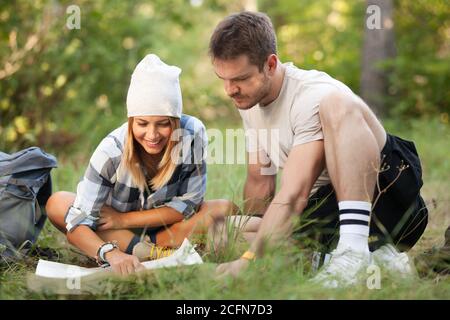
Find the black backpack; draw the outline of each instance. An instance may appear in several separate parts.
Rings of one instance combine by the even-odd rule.
[[[57,162],[55,157],[44,152],[39,147],[31,147],[10,155],[0,151],[0,262],[20,258],[24,252],[25,248],[30,248],[30,244],[35,244],[39,234],[43,227],[47,217],[45,211],[45,205],[52,192],[51,178],[50,173],[51,169],[57,167]]]

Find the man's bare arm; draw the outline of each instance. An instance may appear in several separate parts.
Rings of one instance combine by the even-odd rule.
[[[265,248],[265,244],[275,244],[287,239],[292,233],[293,229],[293,217],[302,213],[307,204],[309,196],[310,190],[325,166],[325,159],[323,141],[315,141],[294,147],[289,154],[288,159],[284,168],[280,191],[275,196],[267,210],[263,218],[255,238],[252,243],[246,258],[242,258],[226,263],[221,264],[217,267],[216,271],[218,275],[231,275],[235,276],[244,268],[248,265],[248,257],[253,255],[262,256]]]
[[[244,188],[244,213],[251,214],[263,215],[267,209],[274,196],[276,187],[276,174],[272,175],[266,175],[262,174],[262,169],[267,168],[270,164],[264,166],[261,162],[261,154],[258,158],[258,153],[254,152],[255,153],[248,153],[249,163],[247,167],[247,176]]]
[[[249,250],[253,252],[259,257],[263,254],[265,242],[274,243],[290,236],[293,230],[293,217],[302,213],[307,204],[310,190],[325,166],[325,158],[323,141],[316,141],[297,146],[291,150],[284,168],[280,191],[275,196],[264,216],[261,225]]]

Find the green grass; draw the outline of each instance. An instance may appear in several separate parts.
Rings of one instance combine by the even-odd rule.
[[[228,277],[217,279],[213,273],[217,262],[223,260],[224,255],[215,256],[199,249],[206,263],[202,265],[149,271],[141,275],[121,279],[113,277],[100,281],[89,293],[80,296],[68,295],[59,295],[49,292],[33,292],[27,288],[27,276],[34,272],[36,261],[19,263],[0,270],[0,299],[171,299],[450,299],[450,278],[431,274],[413,281],[404,281],[383,276],[380,290],[370,290],[365,286],[339,290],[328,290],[309,284],[308,280],[311,276],[311,250],[303,249],[298,246],[284,246],[270,252],[262,259],[258,260],[236,279]],[[450,161],[448,157],[449,149],[450,127],[441,123],[435,119],[424,119],[404,123],[390,120],[384,123],[388,131],[415,142],[423,162],[424,178],[423,196],[429,206],[430,218],[429,224],[422,238],[409,254],[413,257],[426,250],[442,244],[444,231],[450,223],[450,197],[448,191],[450,187]],[[245,177],[245,165],[209,165],[208,170],[208,184],[207,199],[224,198],[234,200],[238,205],[242,205],[242,190]],[[77,183],[83,172],[90,155],[82,154],[71,158],[59,156],[59,168],[53,171],[54,191],[63,190],[74,191]],[[56,248],[61,254],[60,261],[73,264],[80,263],[82,257],[71,249],[63,236],[47,222],[39,240],[40,245]],[[238,249],[231,256],[240,254]]]

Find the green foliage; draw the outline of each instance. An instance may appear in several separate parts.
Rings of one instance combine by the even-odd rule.
[[[324,71],[347,84],[356,92],[358,92],[359,84],[362,36],[363,36],[365,1],[323,0],[316,1],[300,0],[279,1],[275,6],[271,1],[261,1],[261,10],[267,12],[272,19],[277,32],[279,52],[282,61],[292,61],[302,69],[314,69]]]
[[[218,21],[229,13],[243,10],[243,1],[203,0],[197,6],[186,0],[165,1],[161,0],[148,1],[140,0],[123,1],[91,0],[62,1],[38,0],[33,2],[5,0],[0,5],[0,150],[11,152],[34,144],[53,152],[90,151],[106,134],[125,120],[125,102],[130,76],[136,64],[146,54],[153,52],[169,63],[180,66],[183,70],[181,77],[185,112],[195,115],[209,124],[238,123],[238,115],[213,72],[207,52],[209,37]],[[379,66],[389,71],[389,95],[385,98],[391,115],[404,117],[440,114],[442,123],[448,123],[450,92],[448,85],[450,81],[450,6],[443,0],[418,1],[396,0],[394,17],[398,57]],[[365,0],[332,0],[289,0],[276,2],[260,0],[257,7],[271,16],[278,35],[279,54],[282,61],[292,61],[302,68],[323,70],[346,83],[357,93],[359,88],[361,53],[365,12]],[[81,11],[80,29],[70,30],[65,24],[74,14],[65,10],[70,5],[78,5]]]
[[[41,0],[32,4],[26,1],[2,1],[0,8],[0,68],[17,68],[9,75],[1,78],[0,97],[0,136],[0,149],[12,151],[35,144],[50,150],[73,151],[80,141],[85,141],[90,146],[97,143],[108,132],[125,120],[125,100],[131,74],[136,64],[148,53],[155,53],[168,63],[180,66],[183,70],[181,79],[185,113],[205,114],[207,118],[215,118],[218,112],[222,115],[229,115],[220,105],[222,92],[210,85],[214,77],[207,54],[207,39],[213,25],[213,12],[206,8],[193,7],[188,1],[93,1],[85,0],[56,2],[47,0]],[[78,5],[80,9],[80,29],[69,29],[65,23],[73,16],[73,12],[65,13],[68,5]],[[213,104],[218,105],[217,110],[212,109]],[[203,112],[204,107],[209,108],[209,112]]]
[[[424,0],[418,1],[398,0],[396,4],[395,21],[397,56],[393,61],[387,61],[385,66],[392,69],[390,76],[390,95],[389,104],[392,116],[415,117],[427,114],[441,114],[443,123],[448,123],[448,116],[450,109],[450,6],[448,1],[438,0]]]
[[[448,1],[442,0],[420,1],[394,0],[394,28],[396,36],[397,56],[393,59],[380,64],[379,68],[389,75],[389,89],[385,101],[388,115],[403,118],[437,114],[441,114],[442,122],[447,123],[450,110],[450,8]],[[271,1],[262,0],[259,7],[271,16],[277,31],[279,49],[279,53],[283,61],[292,61],[301,68],[322,70],[350,86],[355,92],[359,91],[365,10],[366,2],[361,0],[353,1],[347,0],[320,0],[312,2],[307,0],[286,0],[275,4]]]

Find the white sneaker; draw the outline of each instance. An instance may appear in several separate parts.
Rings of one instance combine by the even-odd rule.
[[[372,255],[373,263],[377,265],[394,276],[398,276],[399,275],[403,278],[415,277],[417,273],[413,262],[405,252],[400,253],[393,245],[389,244],[382,246],[378,249],[373,252]]]
[[[343,250],[338,250],[336,249],[332,251],[330,260],[316,276],[311,281],[322,285],[327,288],[331,288],[346,287],[357,284],[365,274],[370,262],[370,252],[361,252],[355,251],[351,248],[348,247]]]

